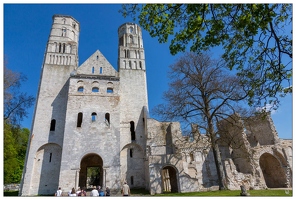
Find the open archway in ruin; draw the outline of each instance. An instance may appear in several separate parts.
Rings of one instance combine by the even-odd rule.
[[[103,161],[101,157],[99,155],[92,153],[93,154],[88,154],[84,156],[81,160],[80,166],[79,181],[79,187],[82,188],[87,188],[85,189],[90,190],[95,186],[103,186]]]
[[[178,192],[178,184],[177,173],[176,169],[172,166],[164,166],[166,167],[162,168],[161,173],[162,180],[163,192]]]
[[[286,174],[284,169],[278,159],[272,155],[268,153],[265,153],[261,155],[259,162],[265,181],[268,188],[285,188],[286,186]]]

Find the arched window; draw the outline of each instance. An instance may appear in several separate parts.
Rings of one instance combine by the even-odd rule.
[[[113,93],[113,88],[107,88],[107,93]]]
[[[61,43],[59,43],[59,53],[61,53],[61,49],[62,47]]]
[[[130,52],[131,51],[127,50],[127,58],[130,58]]]
[[[135,132],[135,128],[134,121],[130,121],[130,127],[131,139],[133,142],[136,138]]]
[[[142,68],[142,63],[143,62],[139,61],[139,66],[141,70]]]
[[[53,119],[51,121],[50,127],[50,131],[55,131],[56,121],[57,120]]]
[[[109,124],[110,124],[110,114],[109,113],[105,113],[105,122]]]
[[[92,92],[96,93],[99,92],[99,88],[97,87],[93,87],[92,90]]]
[[[133,44],[134,42],[133,36],[132,35],[128,36],[130,37],[130,43]]]
[[[104,73],[103,72],[103,68],[101,66],[100,68],[100,74]]]
[[[132,32],[133,34],[133,27],[131,27],[129,29],[131,34]]]
[[[77,122],[77,127],[81,127],[83,118],[83,113],[79,112],[81,113],[78,113]]]
[[[131,69],[132,68],[131,61],[129,61],[129,68]]]
[[[93,68],[92,66],[92,74],[94,74],[95,70],[94,66]]]
[[[96,121],[96,119],[97,115],[94,111],[91,116],[92,116],[92,122]]]
[[[78,88],[78,92],[83,92],[84,90],[83,86],[81,86]]]
[[[63,43],[63,53],[65,53],[66,47],[65,43]]]
[[[137,63],[138,62],[134,61],[135,69],[137,69]]]

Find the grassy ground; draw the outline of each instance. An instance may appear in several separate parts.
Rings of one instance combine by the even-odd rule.
[[[240,190],[227,190],[223,191],[219,191],[199,192],[179,193],[172,193],[158,194],[154,196],[157,197],[164,196],[162,197],[171,196],[177,197],[184,196],[206,196],[210,197],[221,196],[240,196]],[[292,197],[292,190],[249,190],[248,193],[249,193],[251,197],[267,196],[271,196]],[[131,190],[132,196],[144,196],[146,197],[151,196],[147,190],[139,189],[137,190]],[[6,191],[8,192],[4,192],[4,196],[18,196],[18,191]]]

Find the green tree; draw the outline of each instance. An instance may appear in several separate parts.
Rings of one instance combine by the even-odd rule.
[[[251,86],[248,99],[250,105],[259,106],[270,104],[276,109],[279,104],[279,95],[284,96],[288,93],[292,92],[291,82],[292,70],[292,4],[147,4],[143,5],[133,4],[124,4],[120,11],[124,17],[129,16],[139,20],[140,25],[153,37],[157,37],[160,43],[167,43],[170,39],[170,51],[172,55],[189,50],[195,52],[201,52],[209,49],[213,47],[218,47],[224,50],[222,57],[227,64],[228,68],[237,70],[238,74],[241,78],[241,82]]]
[[[218,60],[213,60],[209,54],[186,53],[176,61],[177,62],[170,66],[169,77],[170,81],[168,91],[164,93],[164,99],[166,103],[159,105],[152,110],[158,115],[162,116],[164,120],[179,120],[184,123],[195,124],[195,128],[196,128],[206,135],[213,151],[218,177],[220,189],[227,189],[225,176],[219,149],[219,145],[218,141],[220,136],[217,125],[219,121],[232,117],[234,113],[239,112],[243,114],[244,109],[240,106],[240,102],[246,98],[248,94],[248,88],[241,86],[239,77],[229,74],[229,69],[225,68],[225,63]]]
[[[29,130],[26,128],[20,128],[20,123],[27,114],[27,109],[32,106],[34,101],[34,97],[30,96],[23,92],[19,92],[21,82],[26,80],[26,77],[20,73],[14,72],[6,67],[6,63],[4,63],[4,110],[3,114],[4,128],[3,132],[4,132],[3,140],[4,148],[4,155],[3,159],[4,163],[4,183],[19,183],[21,179],[25,158],[29,134]]]
[[[24,162],[26,153],[26,149],[29,135],[29,130],[26,128],[20,129],[20,128],[4,122],[4,142],[3,140],[4,148],[3,156],[4,166],[4,182],[5,184],[12,183],[19,183],[21,179],[23,167],[24,167]]]

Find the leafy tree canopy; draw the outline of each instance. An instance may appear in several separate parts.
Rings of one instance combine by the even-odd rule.
[[[132,4],[125,4],[120,11],[124,17],[129,16],[139,20],[140,25],[153,37],[157,37],[160,43],[167,43],[171,37],[170,44],[170,51],[172,55],[186,51],[188,46],[192,52],[201,52],[209,49],[213,47],[218,47],[223,49],[222,57],[226,62],[228,68],[237,70],[237,74],[242,77],[242,83],[252,86],[249,92],[249,104],[258,106],[264,104],[271,104],[276,108],[279,102],[278,96],[287,94],[292,92],[291,82],[292,70],[292,4],[148,4],[144,5]]]

